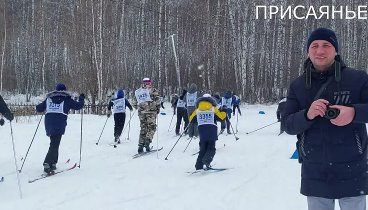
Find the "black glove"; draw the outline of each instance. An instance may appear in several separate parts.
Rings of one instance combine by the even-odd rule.
[[[278,122],[282,121],[281,120],[281,114],[278,110],[276,113],[276,114]]]
[[[13,113],[9,112],[9,113],[3,116],[6,118],[10,121],[11,121],[15,118],[14,117]]]
[[[224,105],[222,106],[218,109],[222,112],[226,112],[227,110],[226,106]]]
[[[0,119],[0,126],[3,126],[5,122],[4,119]]]
[[[108,119],[111,115],[111,111],[108,111],[107,114]]]
[[[79,101],[81,101],[85,99],[85,94],[83,93],[81,93],[79,97]]]
[[[181,96],[179,97],[181,101],[182,99],[183,101],[184,96],[186,95],[187,91],[188,90],[184,89]]]
[[[187,91],[186,89],[183,89],[182,95],[184,95],[188,92]]]
[[[161,113],[160,112],[160,109],[157,109],[157,114]]]

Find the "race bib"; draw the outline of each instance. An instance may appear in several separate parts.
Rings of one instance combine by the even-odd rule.
[[[113,109],[114,113],[121,113],[125,112],[125,98],[121,98],[119,99],[111,101],[113,102]]]
[[[201,111],[197,110],[197,119],[198,125],[203,125],[210,124],[215,125],[214,121],[215,117],[215,115],[213,109],[212,110],[206,111]]]
[[[152,99],[150,97],[149,91],[148,89],[140,88],[135,91],[135,96],[137,100],[138,104],[140,104],[146,102],[152,101]]]
[[[227,108],[231,108],[232,100],[232,98],[227,99],[223,97],[222,96],[222,100],[221,104],[226,106]]]
[[[46,103],[46,114],[49,113],[57,113],[67,115],[64,112],[64,101],[59,104],[53,103],[51,99],[49,98],[47,98]]]
[[[177,107],[185,107],[186,103],[185,104],[184,100],[178,99],[177,103]]]
[[[195,104],[197,97],[197,92],[193,93],[187,93],[187,98],[186,96],[187,102],[186,100],[187,106],[195,106]]]

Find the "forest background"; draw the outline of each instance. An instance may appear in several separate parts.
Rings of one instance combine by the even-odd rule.
[[[26,94],[28,101],[32,96],[41,95],[52,90],[59,81],[65,83],[70,90],[87,93],[92,104],[105,102],[112,90],[122,87],[129,92],[139,87],[143,77],[150,77],[162,96],[180,92],[191,83],[196,83],[203,91],[220,92],[231,90],[241,96],[243,101],[250,103],[265,103],[277,101],[279,97],[285,95],[290,82],[303,72],[303,63],[306,58],[306,44],[309,33],[317,27],[327,27],[336,31],[340,47],[339,52],[346,63],[353,68],[368,70],[367,57],[368,53],[367,40],[368,34],[367,19],[353,19],[279,18],[256,18],[256,6],[262,5],[267,6],[273,5],[286,7],[299,5],[319,7],[324,5],[347,6],[354,11],[359,5],[367,6],[368,2],[360,0],[274,0],[270,1],[250,0],[16,0],[0,0],[0,91],[15,94]]]

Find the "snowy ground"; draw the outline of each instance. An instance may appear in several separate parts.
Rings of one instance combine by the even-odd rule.
[[[159,115],[158,137],[155,133],[153,144],[156,148],[158,138],[158,145],[165,147],[157,154],[152,154],[132,160],[132,155],[136,154],[139,132],[139,121],[136,114],[132,117],[130,135],[130,140],[123,143],[116,148],[107,145],[113,141],[113,118],[109,119],[99,144],[96,144],[106,118],[105,116],[83,115],[83,138],[81,167],[67,172],[32,183],[27,181],[42,174],[42,163],[48,148],[49,140],[45,135],[43,119],[20,176],[23,198],[19,198],[10,131],[10,126],[8,122],[0,128],[0,176],[5,176],[5,181],[0,184],[0,209],[7,210],[78,210],[82,209],[97,210],[120,210],[124,209],[159,210],[183,210],[192,209],[199,210],[230,209],[268,210],[307,209],[305,197],[299,194],[300,182],[300,166],[296,160],[289,159],[295,149],[295,137],[284,134],[278,137],[279,123],[250,134],[246,133],[276,121],[276,106],[253,105],[242,107],[243,114],[239,119],[237,135],[240,139],[236,142],[234,135],[220,135],[217,145],[217,152],[212,165],[219,168],[226,167],[232,169],[222,172],[190,175],[185,172],[192,171],[197,157],[190,155],[198,150],[198,140],[193,140],[186,152],[183,151],[188,142],[188,137],[184,135],[166,161],[165,158],[177,139],[172,131],[168,133],[172,112],[166,108],[167,115]],[[63,163],[70,158],[72,163],[79,161],[81,115],[69,115],[67,130],[61,141],[58,169],[71,165]],[[40,118],[40,117],[22,119],[12,123],[18,164],[20,167]],[[128,133],[126,128],[121,139],[126,139]],[[236,116],[231,119],[236,130]],[[261,115],[257,113],[262,110],[267,114]],[[176,120],[174,117],[172,128]]]

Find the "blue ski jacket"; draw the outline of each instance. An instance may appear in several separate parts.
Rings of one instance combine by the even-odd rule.
[[[46,111],[47,107],[47,99],[50,98],[52,102],[56,104],[60,104],[64,101],[63,109],[63,113],[46,113],[45,118],[45,128],[47,136],[55,136],[64,135],[67,122],[67,115],[70,109],[78,110],[83,108],[84,104],[84,96],[80,96],[78,101],[73,100],[68,92],[64,91],[54,91],[47,94],[46,99],[41,103],[36,106],[37,112],[42,112]]]

